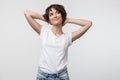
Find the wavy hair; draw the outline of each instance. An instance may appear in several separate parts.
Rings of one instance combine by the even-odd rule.
[[[49,19],[49,12],[51,9],[52,8],[53,8],[61,13],[62,17],[62,25],[63,25],[66,19],[67,14],[65,9],[63,5],[57,4],[53,4],[49,6],[46,10],[44,15],[43,16],[48,23],[50,22]]]

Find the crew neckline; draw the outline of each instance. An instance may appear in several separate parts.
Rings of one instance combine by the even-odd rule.
[[[63,34],[62,34],[58,36],[54,34],[52,30],[50,28],[50,32],[51,32],[53,36],[55,36],[55,38],[58,38],[63,36],[64,34],[64,31],[63,33]]]

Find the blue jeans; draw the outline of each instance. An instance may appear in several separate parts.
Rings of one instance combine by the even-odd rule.
[[[59,71],[58,73],[54,74],[49,74],[44,72],[39,69],[38,68],[38,72],[36,80],[69,80],[69,76],[68,73],[67,68],[63,68],[65,69]]]

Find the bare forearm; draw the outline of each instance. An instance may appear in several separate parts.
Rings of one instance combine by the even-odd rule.
[[[40,20],[45,21],[45,20],[42,15],[39,14],[35,12],[29,10],[25,10],[24,14],[28,22],[33,29],[39,34],[40,34],[41,29],[42,25],[38,23],[35,19],[39,19]]]
[[[30,10],[25,10],[24,13],[25,15],[29,16],[34,19],[38,19],[44,21],[46,20],[44,18],[43,15],[40,14],[32,11]]]
[[[67,18],[66,21],[66,23],[69,23],[79,25],[83,27],[88,26],[86,27],[90,27],[92,24],[92,22],[87,20],[79,19],[75,19]]]

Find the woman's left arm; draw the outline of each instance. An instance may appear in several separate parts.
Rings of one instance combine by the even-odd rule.
[[[65,22],[65,23],[69,23],[78,25],[82,27],[82,28],[79,29],[73,32],[72,33],[72,41],[74,41],[82,36],[92,25],[92,21],[85,20],[79,19],[75,19],[67,18]]]

